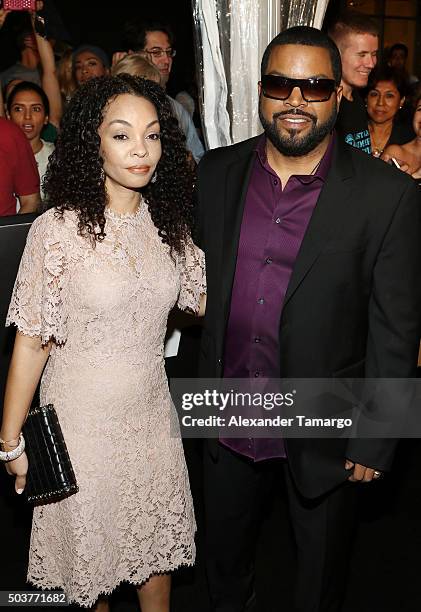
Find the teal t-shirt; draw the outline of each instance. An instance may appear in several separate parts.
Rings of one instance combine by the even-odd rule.
[[[352,103],[343,96],[341,100],[337,121],[335,126],[337,131],[346,143],[371,155],[371,142],[368,127],[368,120],[365,106],[363,101],[358,92],[354,91]]]
[[[52,124],[48,123],[44,128],[41,133],[41,137],[44,141],[48,142],[55,143],[58,135],[58,131],[56,127]]]

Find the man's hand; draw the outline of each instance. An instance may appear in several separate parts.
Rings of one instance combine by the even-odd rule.
[[[352,472],[348,479],[351,482],[371,482],[372,480],[376,480],[381,476],[381,472],[378,471],[373,468],[370,468],[357,463],[355,463],[347,459],[345,462],[345,469],[351,471],[352,469]]]

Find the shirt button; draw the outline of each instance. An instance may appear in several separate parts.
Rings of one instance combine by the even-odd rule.
[[[273,261],[271,257],[267,257],[265,260],[266,265],[267,264],[271,264],[272,262]]]
[[[280,224],[281,223],[281,219],[279,217],[277,218],[276,218],[275,222],[276,224]]]
[[[255,343],[259,343],[261,342],[261,338],[259,337],[255,337],[254,340]]]
[[[262,298],[260,298],[257,300],[258,304],[264,304],[264,298],[260,297]]]
[[[274,178],[273,183],[276,187],[277,186],[279,182],[276,178],[275,180]]]
[[[255,377],[259,377],[260,375],[260,374],[257,370],[254,374]]]

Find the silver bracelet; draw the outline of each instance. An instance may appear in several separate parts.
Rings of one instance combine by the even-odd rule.
[[[22,433],[20,433],[19,438],[19,443],[17,447],[10,451],[0,451],[0,461],[7,462],[12,461],[16,459],[22,455],[25,449],[25,440]]]

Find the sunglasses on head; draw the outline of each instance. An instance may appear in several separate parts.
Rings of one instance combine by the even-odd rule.
[[[304,100],[308,102],[321,102],[329,100],[336,87],[335,79],[319,78],[295,79],[271,74],[262,76],[261,84],[263,95],[268,98],[279,100],[285,100],[289,98],[294,88],[298,87]]]

